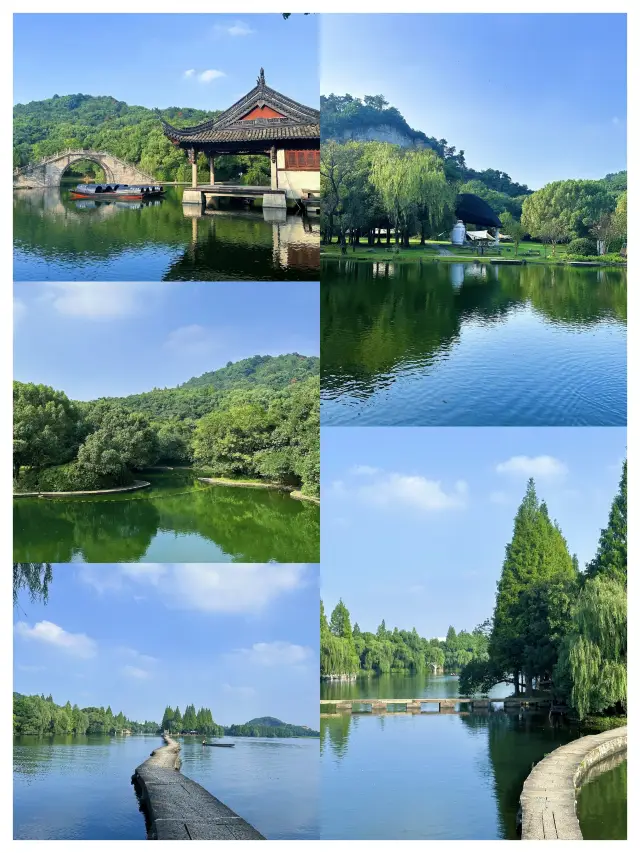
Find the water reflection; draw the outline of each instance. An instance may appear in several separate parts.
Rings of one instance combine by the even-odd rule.
[[[133,201],[70,199],[67,188],[14,191],[14,276],[16,280],[305,280],[317,280],[319,267],[319,220],[289,213],[274,218],[270,212],[246,209],[239,201],[225,199],[215,206],[181,205],[182,188],[169,187],[163,200]]]
[[[152,483],[152,489],[133,496],[129,495],[76,499],[42,499],[20,498],[14,500],[14,558],[17,562],[44,561],[62,563],[74,561],[98,562],[269,562],[317,562],[319,558],[319,508],[315,505],[294,500],[288,494],[275,491],[204,486],[194,481],[195,475],[184,472],[174,472],[170,475],[144,474]]]
[[[533,265],[514,267],[479,264],[361,262],[349,261],[322,261],[322,421],[324,425],[358,424],[377,425],[622,425],[626,423],[626,270],[617,269],[587,269]]]

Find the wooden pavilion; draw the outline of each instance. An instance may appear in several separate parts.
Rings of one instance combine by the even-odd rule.
[[[262,67],[255,87],[242,98],[218,117],[194,127],[176,128],[162,120],[164,133],[171,142],[184,150],[192,166],[192,188],[185,190],[183,202],[202,202],[206,195],[248,197],[265,194],[264,205],[271,201],[273,206],[285,206],[287,198],[293,201],[318,194],[320,190],[320,113],[283,95],[266,84]],[[224,154],[244,155],[261,154],[269,156],[271,165],[271,188],[215,184],[215,157]],[[197,185],[197,157],[201,152],[209,159],[210,183],[206,185]]]

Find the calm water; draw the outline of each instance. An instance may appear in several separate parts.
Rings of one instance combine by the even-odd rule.
[[[199,206],[182,206],[182,187],[168,187],[165,199],[148,202],[127,202],[79,200],[70,199],[68,184],[59,189],[44,190],[23,190],[14,192],[14,279],[19,281],[122,280],[148,281],[173,280],[317,280],[319,265],[319,220],[289,214],[283,222],[267,221],[261,211],[246,211],[238,204],[223,200],[224,208],[207,210],[201,216]]]
[[[545,715],[495,713],[462,715],[442,714],[402,715],[398,716],[344,715],[321,719],[321,837],[329,839],[461,839],[476,840],[517,838],[516,817],[521,787],[533,764],[557,747],[577,736],[577,732],[563,726],[554,726]],[[458,695],[457,680],[449,677],[392,676],[359,680],[352,684],[322,683],[321,698],[356,697],[367,698],[444,698]],[[503,686],[493,692],[502,699],[510,692]]]
[[[19,562],[225,562],[319,562],[319,507],[313,503],[294,500],[287,493],[257,489],[205,485],[196,481],[197,471],[174,471],[169,473],[145,472],[141,478],[152,482],[152,487],[143,491],[110,496],[54,499],[14,498],[14,561]]]
[[[627,838],[627,766],[626,753],[607,761],[604,761],[592,768],[588,777],[582,783],[578,797],[578,814],[583,835],[586,840],[623,840]]]
[[[14,837],[20,839],[146,839],[145,825],[131,782],[132,771],[162,742],[157,736],[105,737],[98,736],[84,737],[58,736],[43,738],[22,736],[14,739]],[[318,837],[318,741],[310,739],[251,739],[229,738],[237,746],[232,750],[205,749],[193,739],[186,739],[182,753],[184,774],[195,780],[271,839],[301,839]]]
[[[454,263],[379,263],[323,261],[321,290],[322,356],[322,425],[626,425],[626,271],[618,269],[588,269],[535,266],[513,267]]]

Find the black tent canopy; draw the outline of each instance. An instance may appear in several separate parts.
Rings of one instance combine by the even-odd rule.
[[[461,220],[465,223],[470,223],[487,228],[490,227],[500,227],[501,223],[498,217],[489,204],[480,197],[474,194],[466,193],[462,193],[457,196],[455,213],[457,218]]]

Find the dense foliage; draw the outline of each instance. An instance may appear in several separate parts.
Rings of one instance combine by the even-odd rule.
[[[457,672],[472,660],[487,658],[488,633],[488,623],[479,626],[471,633],[464,631],[457,632],[450,626],[445,640],[421,638],[414,627],[411,631],[395,629],[388,630],[383,619],[375,634],[361,631],[357,623],[351,628],[350,614],[341,599],[327,621],[322,601],[320,619],[320,665],[322,677],[352,677],[358,674],[370,673],[409,672],[440,671]]]
[[[53,578],[53,571],[50,563],[13,563],[13,605],[17,604],[21,589],[28,589],[31,602],[39,601],[47,604],[49,588]]]
[[[21,104],[14,106],[14,167],[23,166],[69,148],[105,151],[139,167],[160,181],[191,181],[191,167],[183,151],[170,143],[163,133],[160,116],[175,127],[193,126],[219,115],[219,111],[207,111],[188,108],[171,107],[158,111],[139,106],[132,106],[108,96],[74,94]],[[216,180],[234,179],[249,184],[268,184],[270,180],[270,165],[266,156],[228,156],[216,159]],[[208,180],[208,164],[201,155],[199,165],[202,182]],[[84,173],[93,173],[93,169],[88,163]]]
[[[81,735],[90,734],[155,733],[159,731],[158,723],[147,721],[141,723],[130,720],[121,712],[114,714],[110,707],[93,707],[79,708],[77,704],[72,705],[69,701],[64,705],[57,705],[50,696],[39,695],[26,696],[13,692],[13,734],[70,734]]]
[[[292,354],[281,356],[255,356],[195,378],[175,389],[155,389],[149,393],[122,398],[105,398],[89,403],[72,403],[63,393],[48,387],[14,382],[14,474],[16,488],[21,491],[62,491],[109,488],[133,482],[135,472],[156,464],[181,465],[197,464],[218,475],[245,478],[257,478],[301,487],[306,494],[316,496],[319,488],[319,396],[318,359]]]
[[[178,707],[172,709],[169,705],[165,708],[161,725],[162,730],[174,734],[192,733],[216,736],[221,736],[224,732],[223,727],[215,723],[210,709],[202,707],[196,712],[195,705],[187,705],[183,715]]]
[[[607,527],[602,531],[597,554],[581,574],[576,557],[571,557],[558,525],[549,519],[546,505],[538,500],[532,479],[515,517],[513,537],[507,547],[497,593],[487,659],[473,661],[462,669],[459,687],[463,693],[486,692],[495,684],[505,681],[513,683],[516,694],[521,691],[548,690],[559,700],[568,702],[581,719],[596,713],[621,714],[626,708],[627,683],[626,592],[627,535],[626,500],[627,470],[625,460],[618,492],[614,498]]]

